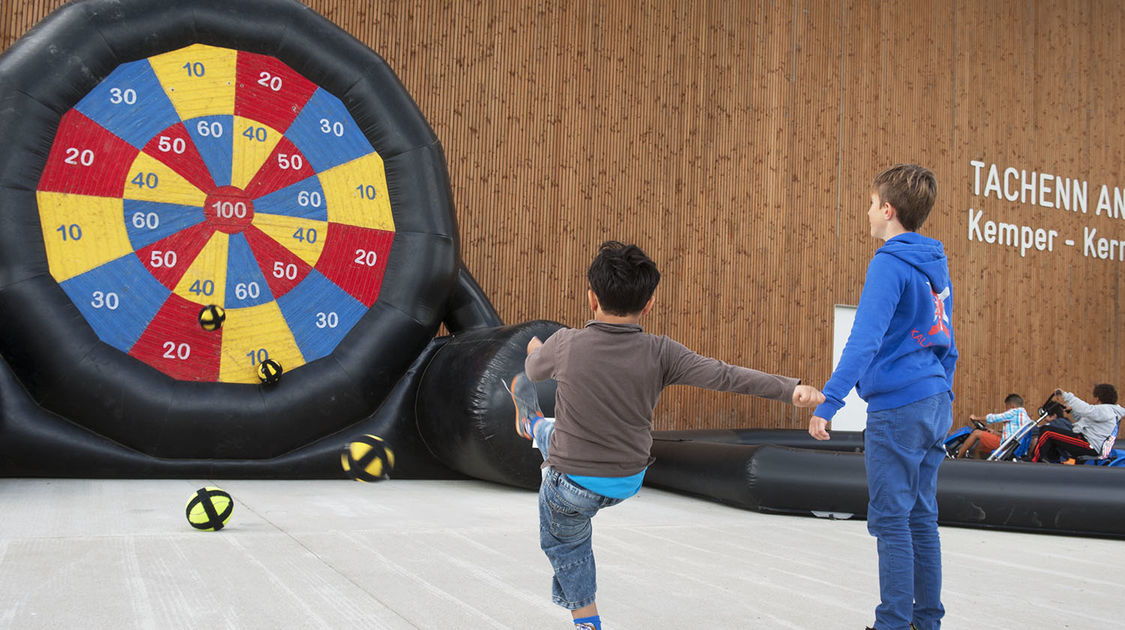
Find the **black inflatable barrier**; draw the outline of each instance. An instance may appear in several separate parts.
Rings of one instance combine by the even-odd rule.
[[[654,438],[750,445],[763,444],[820,450],[862,452],[864,445],[862,431],[832,431],[830,440],[824,441],[816,440],[804,430],[780,429],[725,429],[723,430],[702,430],[660,431],[654,433]]]
[[[465,477],[435,459],[420,440],[413,415],[420,372],[448,337],[434,341],[418,358],[379,408],[367,418],[341,431],[278,457],[263,459],[156,458],[129,448],[73,423],[37,405],[15,378],[5,362],[0,358],[0,477],[141,478],[179,478],[190,477],[268,479],[277,478],[322,479],[345,478],[338,455],[347,443],[365,434],[380,435],[391,445],[396,454],[396,465],[390,477],[400,479],[460,479]]]
[[[424,442],[436,458],[458,472],[476,478],[529,489],[539,488],[542,455],[531,443],[515,434],[514,409],[506,384],[523,368],[527,342],[534,336],[545,339],[563,326],[551,321],[534,321],[506,327],[474,330],[455,336],[437,352],[422,377],[417,406],[418,428]],[[546,416],[554,415],[554,381],[536,383],[541,406]]]
[[[768,445],[743,445],[656,437],[653,450],[656,461],[646,474],[645,485],[681,492],[756,511],[807,515],[820,512],[865,516],[868,498],[863,454],[791,448]],[[940,468],[938,487],[939,519],[940,524],[1029,532],[1125,538],[1125,474],[1115,468],[966,460],[948,460]]]

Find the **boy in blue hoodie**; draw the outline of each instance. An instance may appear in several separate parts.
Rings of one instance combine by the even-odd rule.
[[[940,600],[941,561],[937,522],[936,484],[938,468],[945,457],[942,441],[952,426],[952,380],[957,357],[951,321],[952,299],[947,261],[942,243],[917,233],[932,209],[936,195],[936,180],[932,172],[918,165],[897,165],[878,174],[872,184],[868,214],[872,236],[885,241],[869,264],[853,327],[836,369],[823,389],[826,401],[818,406],[809,424],[809,433],[817,439],[828,440],[827,426],[853,386],[869,407],[865,438],[865,461],[869,495],[868,530],[877,540],[881,604],[875,609],[876,630],[939,629],[944,610]]]

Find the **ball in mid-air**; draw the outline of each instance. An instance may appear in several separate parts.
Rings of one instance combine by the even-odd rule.
[[[202,308],[198,315],[198,320],[200,325],[204,330],[213,331],[220,329],[225,321],[225,309],[217,305],[207,305]]]
[[[388,474],[394,465],[394,454],[389,444],[380,437],[368,434],[346,445],[341,454],[341,464],[344,471],[353,479],[358,481],[371,482],[387,478]]]
[[[260,381],[265,384],[270,385],[276,384],[280,381],[283,371],[281,364],[271,359],[266,359],[258,364],[257,369],[257,374]]]
[[[186,517],[191,526],[197,529],[205,531],[217,531],[225,526],[233,511],[233,501],[229,493],[217,487],[204,487],[195,492],[189,499],[186,508]]]

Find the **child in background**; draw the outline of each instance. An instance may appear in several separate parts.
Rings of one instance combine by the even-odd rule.
[[[1118,433],[1118,424],[1125,415],[1125,409],[1117,404],[1118,394],[1114,385],[1104,383],[1093,386],[1093,404],[1087,403],[1071,393],[1057,389],[1055,395],[1061,397],[1070,410],[1074,420],[1070,429],[1054,426],[1045,427],[1040,434],[1033,450],[1032,462],[1046,461],[1051,462],[1057,461],[1063,453],[1069,457],[1085,456],[1105,458],[1112,449]]]
[[[525,371],[514,378],[510,387],[516,410],[516,432],[533,442],[544,454],[544,474],[539,496],[541,546],[554,568],[553,601],[571,612],[576,629],[602,630],[595,599],[596,579],[591,540],[593,516],[601,509],[613,506],[637,493],[652,459],[652,412],[664,387],[679,384],[753,395],[811,408],[825,399],[819,391],[794,379],[731,365],[695,353],[669,338],[645,333],[638,322],[652,309],[660,276],[655,264],[639,247],[612,241],[603,243],[587,274],[590,287],[586,296],[595,318],[579,329],[560,329],[543,342],[533,337],[528,344]],[[543,418],[532,381],[557,380],[555,418]]]
[[[818,439],[830,439],[826,427],[853,386],[867,403],[868,416],[865,434],[865,463],[869,493],[868,530],[877,540],[881,602],[874,613],[876,630],[937,630],[945,611],[941,602],[941,557],[937,523],[936,486],[938,467],[945,458],[943,440],[952,425],[952,380],[957,357],[951,320],[952,300],[948,266],[942,242],[917,234],[932,209],[938,188],[932,171],[916,165],[897,165],[876,175],[871,188],[868,214],[871,236],[886,242],[871,259],[850,335],[838,363],[824,390],[827,400],[817,408],[809,424],[809,434]]]
[[[988,424],[1003,423],[1001,434],[975,428],[966,438],[957,452],[957,458],[963,458],[973,446],[979,442],[979,447],[974,456],[979,459],[985,459],[1023,425],[1032,421],[1023,406],[1024,402],[1020,395],[1013,393],[1004,398],[1007,410],[1001,413],[988,414],[983,418],[970,414],[970,420]]]

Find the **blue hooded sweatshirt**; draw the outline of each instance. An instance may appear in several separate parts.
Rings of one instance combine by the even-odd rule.
[[[899,407],[942,392],[952,392],[952,381],[957,355],[951,321],[952,297],[947,261],[942,243],[914,232],[908,232],[891,238],[878,250],[869,264],[853,327],[837,367],[823,389],[826,399],[814,413],[829,421],[844,404],[843,400],[854,386],[870,412]]]

